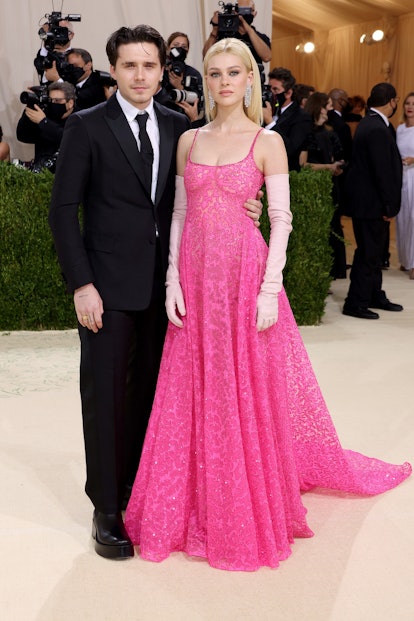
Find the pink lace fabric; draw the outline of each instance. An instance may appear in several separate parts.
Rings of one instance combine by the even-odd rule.
[[[284,291],[279,294],[279,319],[275,326],[259,334],[255,329],[256,300],[264,272],[268,248],[243,206],[246,199],[255,196],[264,180],[253,159],[253,144],[247,157],[238,163],[212,167],[188,161],[185,173],[188,209],[180,250],[180,275],[187,311],[182,330],[169,324],[154,403],[139,469],[126,513],[126,528],[144,559],[160,561],[177,551],[206,558],[211,566],[222,569],[252,571],[262,566],[275,567],[290,555],[294,537],[311,537],[300,492],[316,486],[366,495],[379,494],[397,485],[411,474],[410,464],[392,465],[342,448],[314,374]]]

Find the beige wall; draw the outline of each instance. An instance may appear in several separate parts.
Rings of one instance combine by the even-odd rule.
[[[209,23],[214,11],[218,9],[218,0],[104,0],[64,0],[62,14],[80,13],[83,21],[74,24],[75,34],[73,44],[88,50],[92,55],[96,69],[108,71],[108,63],[105,53],[105,45],[108,36],[119,27],[124,25],[133,26],[139,23],[148,23],[158,29],[166,38],[173,32],[177,30],[186,32],[189,36],[191,44],[188,62],[200,70],[202,66],[202,48],[211,28]],[[18,142],[15,138],[15,127],[24,108],[19,100],[19,95],[25,88],[38,82],[33,65],[33,60],[40,45],[37,33],[41,19],[45,14],[52,11],[52,3],[58,11],[62,4],[62,0],[0,0],[0,123],[3,128],[5,140],[10,144],[12,157],[27,160],[32,158],[33,148]],[[257,0],[258,13],[255,23],[258,29],[271,37],[272,11],[272,0]]]
[[[412,51],[412,42],[414,38],[414,13],[384,23],[380,20],[364,24],[352,25],[329,31],[314,33],[316,51],[312,56],[295,52],[295,46],[303,41],[302,37],[294,36],[272,41],[272,66],[287,66],[295,76],[297,81],[313,85],[319,90],[326,92],[335,87],[344,88],[351,95],[359,94],[366,98],[373,84],[383,81],[389,81],[395,85],[402,99],[409,91],[414,91],[414,63]],[[363,32],[370,32],[381,26],[388,35],[385,41],[370,45],[360,45],[359,38]],[[397,113],[395,123],[400,121]]]

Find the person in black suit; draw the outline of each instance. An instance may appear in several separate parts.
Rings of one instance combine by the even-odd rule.
[[[162,78],[166,57],[165,41],[151,26],[141,25],[134,28],[122,27],[109,37],[106,48],[112,77],[118,82],[117,92],[103,104],[74,114],[64,133],[51,200],[49,219],[62,271],[69,291],[73,292],[81,344],[81,393],[87,472],[86,492],[94,505],[93,532],[96,553],[107,558],[120,559],[134,556],[133,547],[124,527],[121,513],[135,477],[146,427],[152,404],[167,321],[165,310],[165,276],[168,263],[169,236],[175,190],[176,150],[179,137],[190,126],[186,116],[166,108],[152,100]],[[258,201],[252,200],[250,216],[257,221],[259,216]],[[77,217],[80,203],[83,208],[82,231]]]
[[[37,172],[47,167],[51,172],[55,172],[55,163],[60,146],[66,122],[75,109],[76,93],[73,85],[64,81],[58,81],[48,85],[48,101],[42,106],[32,103],[25,108],[16,128],[16,136],[18,140],[24,143],[34,144],[34,157],[31,167],[32,171]]]
[[[332,102],[332,109],[328,113],[328,123],[336,133],[341,143],[345,162],[350,163],[352,152],[352,134],[349,126],[345,120],[343,115],[348,106],[348,95],[344,89],[334,88],[328,94]]]
[[[290,70],[282,67],[279,67],[272,70],[269,74],[269,84],[272,94],[276,101],[276,114],[272,115],[272,105],[268,101],[263,111],[264,122],[266,129],[270,129],[279,133],[283,138],[288,157],[288,162],[289,170],[293,170],[300,171],[300,167],[299,158],[302,151],[308,135],[312,130],[312,116],[305,112],[297,102],[293,100],[294,88],[296,81]]]
[[[389,83],[379,83],[372,88],[368,103],[369,110],[365,117],[360,121],[354,137],[351,167],[347,177],[346,185],[357,247],[355,251],[350,277],[351,281],[347,297],[343,309],[343,314],[364,319],[379,319],[379,314],[370,310],[372,308],[395,312],[404,310],[402,306],[391,302],[382,289],[382,256],[385,232],[384,221],[389,221],[399,212],[400,204],[402,177],[402,163],[395,139],[389,127],[389,118],[397,111],[398,99],[395,88]]]
[[[72,48],[66,54],[66,60],[69,66],[63,73],[62,77],[73,83],[76,89],[76,102],[78,110],[87,109],[105,101],[106,98],[104,86],[98,72],[93,70],[92,58],[89,52],[81,48]]]

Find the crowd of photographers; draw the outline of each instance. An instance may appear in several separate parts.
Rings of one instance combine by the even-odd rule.
[[[34,144],[35,150],[34,160],[30,164],[32,170],[37,171],[48,167],[53,173],[66,120],[75,111],[89,108],[105,101],[116,88],[116,83],[107,72],[94,69],[91,54],[85,49],[73,46],[74,34],[72,23],[82,19],[77,13],[64,16],[59,12],[48,14],[38,33],[43,43],[34,61],[39,78],[39,84],[20,94],[21,102],[26,106],[18,123],[16,135],[20,142]],[[211,31],[203,46],[203,56],[217,40],[227,37],[235,37],[243,40],[250,49],[258,65],[262,78],[262,95],[264,126],[281,134],[286,145],[290,170],[300,170],[299,156],[306,137],[312,129],[312,119],[303,109],[307,99],[314,90],[311,86],[297,83],[288,69],[279,67],[271,71],[266,82],[263,64],[271,59],[270,39],[266,35],[256,30],[253,24],[257,12],[253,0],[240,0],[235,4],[219,2],[221,11],[215,11],[210,21]],[[174,32],[167,39],[168,56],[163,78],[155,98],[160,103],[187,115],[193,128],[205,124],[202,75],[186,61],[190,46],[189,36],[182,32]]]
[[[38,171],[46,167],[53,173],[66,120],[75,111],[92,107],[106,100],[116,88],[116,84],[108,72],[94,70],[91,54],[85,49],[73,46],[75,34],[72,23],[82,20],[80,14],[71,14],[64,16],[58,11],[45,16],[45,22],[38,31],[42,44],[34,60],[34,64],[39,77],[39,84],[21,93],[20,100],[25,106],[17,127],[17,139],[24,143],[34,144],[35,152],[33,161],[28,164],[33,171]],[[168,56],[163,79],[155,99],[162,104],[186,114],[194,128],[205,124],[202,75],[186,61],[190,45],[188,34],[174,31],[167,39]],[[252,23],[257,12],[253,0],[241,0],[235,4],[219,2],[221,10],[214,13],[211,20],[212,30],[204,45],[203,56],[214,42],[225,37],[241,38],[249,47],[258,64],[263,77],[264,105],[266,101],[263,64],[271,59],[270,41],[267,36],[257,31]]]

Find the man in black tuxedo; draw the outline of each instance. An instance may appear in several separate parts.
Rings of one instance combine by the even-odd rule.
[[[87,109],[105,101],[106,98],[104,86],[98,72],[93,70],[92,58],[89,52],[81,48],[72,48],[66,54],[66,60],[69,66],[61,72],[62,77],[75,85],[76,91],[76,104],[78,110]]]
[[[133,556],[134,550],[123,524],[121,511],[125,506],[125,498],[134,480],[153,399],[167,320],[165,310],[165,276],[168,260],[169,236],[175,189],[175,157],[178,138],[190,126],[186,116],[166,108],[153,100],[162,78],[166,57],[165,43],[161,35],[149,26],[142,25],[132,29],[123,27],[110,36],[106,48],[112,77],[117,80],[118,90],[107,102],[75,114],[64,135],[59,156],[49,218],[62,271],[69,290],[73,292],[81,344],[81,393],[87,472],[86,492],[94,505],[93,531],[96,552],[105,558],[120,559]],[[253,200],[250,214],[253,219],[258,220],[258,202]],[[79,225],[78,212],[80,203],[83,208],[82,231]]]
[[[290,70],[282,67],[278,67],[269,72],[269,85],[273,96],[276,102],[276,114],[272,116],[272,105],[267,101],[263,112],[265,127],[279,133],[283,138],[288,157],[288,162],[289,170],[293,170],[300,171],[299,157],[307,137],[312,130],[312,120],[310,115],[304,111],[298,102],[292,100],[296,81]]]
[[[343,89],[333,88],[328,94],[332,102],[332,109],[328,113],[328,123],[337,134],[342,146],[344,159],[346,163],[350,163],[352,152],[352,134],[349,126],[343,118],[343,114],[348,106],[348,95]]]
[[[380,315],[369,308],[391,311],[403,311],[403,306],[390,302],[382,288],[382,257],[385,231],[384,222],[392,219],[398,213],[400,205],[402,178],[402,162],[393,134],[389,127],[389,118],[395,113],[398,103],[398,98],[394,87],[388,83],[379,83],[372,88],[368,103],[369,111],[359,124],[354,137],[351,168],[347,176],[346,185],[357,247],[354,256],[350,277],[351,281],[348,293],[343,309],[343,314],[364,319],[378,319]]]

